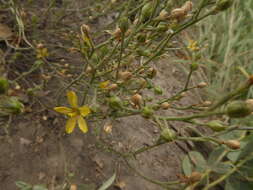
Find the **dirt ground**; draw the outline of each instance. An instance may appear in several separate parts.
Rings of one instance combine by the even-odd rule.
[[[45,87],[42,94],[33,99],[26,97],[27,105],[32,111],[16,117],[12,119],[8,128],[0,127],[0,189],[7,190],[14,190],[18,189],[15,184],[16,181],[23,181],[29,184],[45,184],[51,190],[64,189],[64,185],[71,184],[93,184],[96,188],[116,172],[117,174],[116,183],[125,185],[123,190],[160,190],[161,188],[143,179],[131,170],[121,158],[104,147],[96,136],[95,124],[90,122],[90,132],[84,135],[77,129],[70,135],[64,134],[65,119],[53,111],[55,104],[55,96],[59,88],[72,78],[62,80],[57,75],[46,82]],[[91,22],[86,19],[89,12],[81,10],[90,4],[86,2],[76,1],[68,5],[69,12],[64,13],[68,15],[64,17],[61,1],[57,7],[45,13],[49,5],[47,1],[38,3],[25,4],[21,5],[28,18],[32,15],[41,15],[41,22],[34,28],[27,28],[27,36],[32,35],[28,38],[44,42],[49,47],[51,55],[47,61],[62,65],[68,63],[75,69],[71,71],[74,76],[78,75],[78,67],[82,64],[81,57],[75,53],[66,54],[65,50],[69,45],[59,34],[66,32],[77,31],[81,24],[88,23],[94,28],[102,22],[112,18],[101,18]],[[191,147],[183,143],[174,142],[162,146],[147,153],[138,155],[136,160],[132,160],[131,164],[144,175],[153,179],[164,181],[176,180],[181,173],[180,163],[183,157]],[[135,149],[144,145],[151,145],[158,137],[158,132],[155,126],[149,121],[138,116],[130,117],[111,121],[113,126],[112,134],[105,136],[106,141],[117,150],[124,151]],[[179,68],[172,64],[167,60],[156,63],[158,74],[155,80],[157,84],[164,88],[165,92],[163,96],[168,97],[178,92],[187,78]],[[26,82],[20,81],[21,88],[26,89],[32,84],[39,84],[44,80],[37,76],[42,73],[54,72],[50,65],[46,65],[44,69],[27,77]],[[7,68],[15,69],[20,73],[32,63],[26,62],[31,56],[27,54],[17,66],[17,61]],[[181,100],[182,105],[188,105],[201,101],[201,97],[196,91]],[[171,123],[179,133],[184,133],[182,126],[178,123]],[[171,109],[165,112],[169,114],[179,115],[183,113]],[[8,71],[10,78],[15,78],[17,74]],[[11,26],[14,24],[12,18],[5,23]],[[62,19],[55,20],[61,13]],[[84,190],[93,188],[83,186]],[[113,186],[111,190],[120,188]],[[8,51],[4,46],[2,51]]]

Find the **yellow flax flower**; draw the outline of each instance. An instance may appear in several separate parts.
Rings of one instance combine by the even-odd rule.
[[[55,111],[63,114],[68,116],[69,118],[66,124],[66,133],[70,134],[71,133],[72,133],[76,125],[77,122],[80,129],[83,133],[86,133],[88,130],[87,124],[83,117],[85,117],[91,112],[89,107],[87,106],[83,106],[79,107],[78,104],[78,99],[76,93],[72,91],[68,91],[67,94],[68,101],[70,105],[70,108],[66,107],[55,107],[54,109]]]
[[[187,47],[187,48],[192,51],[197,51],[201,49],[199,47],[197,41],[191,40],[190,39]]]

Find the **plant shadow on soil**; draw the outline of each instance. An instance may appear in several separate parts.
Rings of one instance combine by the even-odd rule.
[[[160,187],[149,182],[134,173],[125,163],[120,157],[114,154],[107,149],[103,149],[93,130],[95,127],[95,123],[89,123],[89,133],[85,134],[81,133],[78,128],[70,135],[64,134],[65,119],[53,112],[53,108],[56,104],[54,98],[58,90],[64,83],[62,78],[56,76],[47,81],[44,89],[42,95],[36,97],[35,104],[31,106],[30,99],[27,100],[27,106],[31,107],[32,112],[24,114],[14,118],[9,126],[7,134],[4,128],[0,128],[0,147],[1,151],[0,160],[0,189],[11,190],[17,189],[15,181],[23,181],[30,184],[44,184],[48,186],[50,190],[61,188],[63,184],[94,184],[98,187],[115,172],[117,173],[116,183],[125,184],[124,190],[160,190]],[[59,46],[68,46],[69,44],[60,37],[60,33],[68,32],[71,30],[77,31],[81,24],[91,22],[86,19],[88,13],[84,11],[82,12],[80,7],[85,7],[89,5],[89,2],[77,1],[68,5],[67,17],[62,12],[63,7],[54,8],[46,13],[49,2],[44,2],[21,5],[24,11],[30,16],[41,15],[39,24],[30,28],[26,28],[27,32],[27,36],[42,42],[48,47],[52,56],[49,57],[49,61],[63,65],[67,63],[74,67],[78,68],[83,64],[80,56],[74,53],[66,55],[66,51]],[[132,164],[144,175],[156,180],[166,181],[171,180],[176,180],[181,173],[181,161],[183,157],[193,146],[184,143],[172,142],[143,154],[138,155],[136,160],[132,160]],[[112,122],[113,127],[112,134],[104,136],[107,142],[116,149],[122,151],[127,151],[138,148],[144,145],[152,145],[158,137],[159,133],[154,125],[149,121],[139,116],[131,116],[131,117],[120,119]],[[176,67],[164,60],[155,64],[158,72],[155,82],[160,86],[164,88],[164,97],[168,97],[178,92],[185,82],[186,76]],[[38,84],[43,82],[43,79],[39,77],[40,73],[33,73],[32,75],[25,78],[27,82],[19,81],[22,89],[30,87],[29,84]],[[179,103],[182,105],[189,105],[202,101],[197,91],[189,94]],[[185,133],[183,128],[180,123],[172,122],[178,133]],[[100,22],[105,22],[98,19],[90,24],[92,28],[99,27]],[[182,114],[182,112],[170,110],[163,113],[177,115]],[[46,65],[43,72],[52,72],[51,66]],[[11,68],[20,71],[21,65],[17,66],[16,61]],[[32,63],[16,60],[25,67]],[[17,76],[10,71],[8,74],[11,79]],[[78,75],[78,69],[72,72],[73,77]],[[59,17],[60,14],[62,18],[55,21],[54,19]],[[111,187],[111,190],[118,189],[115,187]],[[36,9],[40,6],[39,10]]]

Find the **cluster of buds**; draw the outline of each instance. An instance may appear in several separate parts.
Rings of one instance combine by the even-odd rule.
[[[119,74],[119,79],[123,81],[124,81],[128,80],[132,78],[132,73],[128,71],[123,71],[119,72],[118,76]]]
[[[188,13],[192,10],[193,4],[191,1],[187,1],[181,8],[177,8],[172,10],[170,15],[169,18],[174,19],[181,20],[186,17]]]

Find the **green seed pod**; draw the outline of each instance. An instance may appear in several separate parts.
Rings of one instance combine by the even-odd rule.
[[[9,87],[9,83],[7,79],[2,77],[0,77],[0,94],[5,94],[7,91]]]
[[[224,125],[221,121],[217,120],[214,120],[209,122],[208,121],[207,125],[209,128],[216,132],[219,132],[224,130],[229,126]]]
[[[120,28],[122,33],[124,33],[128,30],[129,26],[129,21],[127,17],[122,17],[119,22],[119,28]]]
[[[190,64],[190,68],[193,72],[194,71],[198,70],[199,65],[197,64],[199,63],[192,63]]]
[[[168,29],[168,25],[166,23],[162,23],[162,22],[158,24],[157,29],[158,31],[163,32],[167,31]]]
[[[238,101],[234,101],[228,104],[226,110],[227,115],[231,118],[238,118],[245,117],[251,114],[252,110],[252,107],[244,101],[236,100]]]
[[[157,86],[155,87],[154,88],[154,93],[158,95],[162,95],[163,93],[163,91],[161,87]]]
[[[146,118],[150,118],[154,113],[154,111],[151,107],[147,106],[145,106],[142,110],[141,115],[142,113],[142,116]]]
[[[1,97],[0,102],[0,114],[1,116],[5,116],[9,115],[22,113],[24,109],[24,105],[15,97],[11,97],[5,96],[6,97]]]
[[[164,128],[161,133],[160,138],[162,140],[164,140],[168,142],[175,140],[177,138],[177,134],[172,130],[168,128]]]
[[[214,11],[217,12],[221,11],[225,11],[227,9],[232,6],[234,0],[217,0],[216,3]]]
[[[152,2],[148,2],[148,3],[144,5],[142,9],[141,14],[140,20],[143,22],[145,22],[152,16],[153,10],[153,6]]]
[[[124,106],[123,105],[122,102],[120,98],[116,96],[112,96],[114,97],[110,97],[108,101],[110,107],[115,110],[120,109]]]

